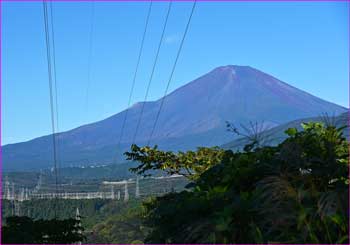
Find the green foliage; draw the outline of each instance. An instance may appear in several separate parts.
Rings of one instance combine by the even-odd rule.
[[[147,232],[147,230],[142,224],[141,214],[142,215],[141,203],[137,201],[133,201],[126,204],[122,204],[118,205],[121,206],[119,211],[113,214],[112,213],[104,220],[93,227],[93,232],[88,237],[87,242],[92,244],[105,243],[114,244],[119,243],[126,244],[137,243],[142,244]]]
[[[236,153],[211,149],[206,157],[199,153],[194,152],[177,154],[159,151],[155,148],[140,148],[133,146],[132,152],[128,156],[135,160],[141,161],[141,166],[133,170],[141,174],[150,169],[161,169],[168,173],[178,173],[185,167],[190,169],[193,189],[177,193],[172,193],[144,202],[144,225],[150,229],[144,242],[151,243],[291,243],[349,243],[348,230],[348,190],[349,180],[348,163],[349,145],[342,133],[342,129],[329,125],[325,126],[319,123],[308,123],[303,125],[303,131],[292,129],[285,131],[290,136],[276,147],[259,147]],[[204,162],[205,167],[198,169],[194,165]],[[213,157],[215,161],[207,161]]]
[[[87,199],[83,200],[65,199],[35,199],[31,200],[18,203],[20,210],[20,215],[24,215],[29,217],[35,220],[42,219],[54,219],[56,215],[60,219],[65,219],[74,218],[76,214],[76,208],[80,208],[79,209],[83,218],[82,221],[83,226],[89,228],[93,226],[97,222],[101,221],[108,215],[112,212],[118,212],[111,207],[111,200],[101,199]],[[3,199],[2,204],[2,217],[8,217],[12,215],[12,202]]]
[[[144,175],[162,171],[168,174],[180,174],[187,177],[190,182],[187,190],[177,193],[173,192],[160,197],[155,197],[147,200],[141,205],[142,200],[132,200],[127,203],[110,200],[34,200],[21,202],[21,214],[29,214],[35,221],[25,218],[8,228],[11,221],[3,226],[3,243],[6,238],[19,239],[15,243],[39,243],[40,235],[33,237],[33,221],[43,224],[39,229],[51,234],[60,234],[48,236],[62,244],[72,237],[62,239],[62,230],[53,231],[43,218],[51,219],[55,216],[53,207],[58,206],[58,218],[67,220],[74,217],[76,206],[81,210],[82,222],[89,243],[248,243],[348,243],[349,216],[348,207],[349,167],[348,163],[349,145],[342,133],[342,128],[336,128],[331,124],[309,123],[302,125],[302,131],[293,128],[286,130],[288,138],[277,146],[269,147],[256,144],[244,148],[243,152],[224,151],[218,148],[200,148],[196,151],[174,153],[161,151],[156,148],[132,146],[131,152],[125,153],[130,160],[140,161],[140,165],[132,169],[135,173]],[[11,215],[11,202],[3,201],[2,218]],[[165,183],[157,185],[163,189]],[[17,235],[8,235],[15,231]],[[62,227],[71,226],[65,223]],[[49,243],[53,241],[41,241]]]
[[[146,172],[153,170],[161,170],[170,175],[175,174],[179,174],[193,180],[198,178],[200,174],[204,172],[221,161],[224,151],[216,147],[210,148],[202,147],[195,151],[179,152],[176,154],[170,151],[159,151],[156,146],[152,148],[148,146],[139,148],[137,145],[131,145],[131,152],[126,152],[127,160],[131,160],[141,162],[139,166],[129,169],[133,172],[140,174],[147,175]]]
[[[81,229],[77,220],[73,219],[57,220],[59,219],[45,220],[35,220],[35,221],[28,217],[22,216],[23,217],[14,216],[6,218],[6,225],[2,227],[2,243],[9,244],[32,244],[39,243],[68,244],[82,241],[86,238],[82,234],[82,227]]]
[[[77,206],[81,214],[81,223],[85,230],[83,234],[86,236],[86,243],[92,244],[99,243],[111,244],[122,243],[126,244],[133,243],[142,243],[145,237],[147,230],[142,224],[141,216],[142,212],[141,204],[142,200],[131,199],[127,202],[122,201],[101,199],[77,200],[65,200],[61,199],[55,200],[42,199],[26,201],[20,203],[21,211],[21,215],[25,214],[30,215],[30,219],[37,220],[51,220],[55,217],[54,207],[57,207],[57,217],[61,220],[68,220],[75,217]],[[31,229],[27,226],[22,226],[20,230],[24,233],[19,233],[25,243],[31,243]],[[11,217],[11,202],[4,199],[2,203],[3,217]]]

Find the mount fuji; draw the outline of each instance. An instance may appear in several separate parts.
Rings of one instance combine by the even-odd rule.
[[[157,144],[160,149],[175,150],[185,150],[194,149],[199,146],[207,146],[222,145],[233,140],[235,136],[225,130],[227,121],[237,124],[246,124],[250,122],[262,122],[269,127],[275,127],[294,120],[319,116],[325,113],[332,115],[338,115],[348,110],[343,107],[326,101],[287,84],[272,76],[248,66],[227,65],[217,68],[168,94],[164,99],[164,106],[161,112],[151,143],[152,145]],[[100,164],[111,164],[115,155],[120,159],[123,151],[129,149],[134,134],[141,109],[144,103],[144,112],[136,140],[137,145],[145,145],[148,140],[161,102],[161,97],[159,100],[147,102],[139,102],[127,109],[101,121],[81,126],[72,130],[60,133],[56,136],[59,141],[58,155],[61,166]],[[28,170],[52,167],[52,136],[48,135],[25,142],[2,146],[3,156],[3,167],[4,171],[17,170]],[[119,149],[117,147],[125,114],[129,113]]]

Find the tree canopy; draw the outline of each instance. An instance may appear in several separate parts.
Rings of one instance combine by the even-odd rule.
[[[48,220],[34,220],[28,217],[24,216],[14,216],[6,218],[6,225],[2,226],[2,243],[7,244],[36,244],[41,243],[64,244],[75,243],[86,239],[82,233],[82,229],[79,225],[79,221],[75,219],[68,219],[60,220],[56,219]]]
[[[206,147],[201,147],[196,151],[178,152],[177,154],[170,151],[164,151],[158,150],[156,146],[152,148],[148,146],[141,148],[134,144],[131,147],[131,152],[126,152],[127,160],[131,160],[140,162],[139,166],[129,169],[133,172],[147,176],[147,172],[151,170],[160,170],[165,171],[168,175],[177,174],[182,175],[193,180],[197,179],[199,175],[220,162],[224,154],[224,150],[217,147],[208,148]]]
[[[139,167],[132,170],[142,174],[151,169],[162,170],[169,174],[179,173],[189,177],[192,181],[188,190],[177,193],[170,193],[143,203],[145,210],[143,216],[144,223],[150,230],[145,240],[148,243],[265,243],[269,242],[286,243],[349,243],[348,230],[349,217],[348,206],[349,168],[349,144],[342,134],[342,128],[316,123],[304,123],[302,132],[294,128],[287,129],[288,138],[276,146],[250,147],[241,152],[224,151],[218,148],[201,148],[196,152],[179,153],[163,152],[155,148],[133,146],[131,152],[127,153],[128,158],[142,162]]]

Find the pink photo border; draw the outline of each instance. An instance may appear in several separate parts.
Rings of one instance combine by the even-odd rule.
[[[2,141],[2,95],[2,2],[42,2],[43,0],[5,0],[0,0],[0,60],[0,186],[0,196],[2,197]],[[197,0],[197,2],[348,2],[348,17],[349,15],[348,23],[350,23],[350,0],[244,0],[246,1],[238,0],[221,0],[217,1],[211,0]],[[350,94],[350,42],[350,26],[348,32],[348,68],[349,74],[348,72],[349,96]],[[146,2],[151,0],[95,0],[95,2],[125,2],[129,1],[138,2]],[[89,2],[93,0],[51,0],[53,2]],[[0,201],[0,224],[2,224],[2,199]],[[179,2],[193,2],[193,0],[172,0]],[[348,111],[348,131],[350,128],[350,114]],[[155,2],[166,2],[170,0],[152,0]],[[0,245],[1,241],[2,234],[0,231]],[[350,188],[348,197],[350,202]],[[350,97],[348,107],[350,109]],[[350,177],[350,170],[349,172],[349,179]],[[349,228],[350,226],[350,219],[349,221]],[[349,238],[350,236],[350,229],[349,231]],[[50,0],[44,0],[45,2]],[[1,226],[0,229],[1,232]]]

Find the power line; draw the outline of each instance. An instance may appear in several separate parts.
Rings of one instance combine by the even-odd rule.
[[[131,101],[135,85],[135,83],[138,71],[141,58],[143,50],[145,38],[147,32],[149,20],[151,12],[153,1],[150,1],[150,2],[147,15],[144,29],[143,33],[140,47],[137,60],[136,66],[133,77],[132,84],[128,100],[127,111],[126,109],[125,114],[121,129],[121,131],[119,139],[117,146],[117,151],[120,147],[124,131],[128,113],[128,109],[130,106]],[[116,156],[115,159],[116,161],[117,154],[116,152]]]
[[[55,44],[55,35],[53,19],[53,9],[52,0],[50,3],[50,11],[51,23],[52,43],[52,58],[53,62],[54,82],[54,90],[56,115],[56,130],[57,134],[55,138],[57,146],[57,152],[56,150],[57,158],[57,173],[58,179],[60,179],[60,175],[59,171],[60,165],[60,153],[59,155],[60,148],[59,131],[60,133],[59,127],[59,123],[58,96],[56,68],[56,54],[55,49],[56,51]]]
[[[59,132],[58,117],[58,101],[57,96],[58,98],[57,89],[57,82],[56,67],[55,48],[55,39],[53,19],[53,13],[52,0],[50,3],[50,11],[51,23],[52,41],[52,54],[54,78],[54,88],[55,94],[54,92],[55,98],[56,117],[56,126],[57,132]]]
[[[85,113],[85,115],[87,122],[89,118],[89,109],[88,111],[89,103],[89,95],[91,83],[91,74],[92,58],[93,40],[94,26],[95,6],[95,1],[93,0],[91,3],[91,8],[90,23],[88,51],[88,58],[87,77],[87,85],[85,99],[85,109],[84,107]],[[88,136],[88,131],[86,131],[85,136],[85,141],[87,140]],[[89,162],[86,158],[87,162],[87,165],[89,165]]]
[[[152,138],[158,121],[164,102],[166,96],[172,79],[178,60],[179,57],[188,31],[189,27],[195,8],[197,1],[195,0],[193,4],[189,18],[183,35],[177,54],[173,66],[165,91],[164,96],[162,97],[160,106],[158,111],[156,117],[150,136],[148,140],[147,145],[149,145]]]
[[[142,103],[142,106],[138,120],[135,132],[133,138],[132,144],[134,144],[136,139],[136,138],[139,128],[142,118],[144,110],[145,104],[145,103],[147,100],[150,88],[151,83],[153,79],[154,72],[156,67],[160,51],[164,36],[170,12],[171,11],[172,1],[169,2],[169,3],[167,12],[164,23],[161,36],[159,41],[157,50],[153,65],[149,80],[146,91],[144,99],[144,103]]]
[[[47,4],[44,0],[43,3],[44,18],[45,30],[46,51],[47,59],[48,76],[49,88],[50,101],[51,119],[52,135],[53,151],[54,168],[55,176],[55,187],[56,195],[58,192],[58,187],[57,189],[58,184],[57,167],[57,159],[56,146],[55,125],[54,110],[53,91],[52,70],[51,61],[50,40],[49,28],[48,19]],[[57,215],[57,211],[55,207],[55,218]]]

